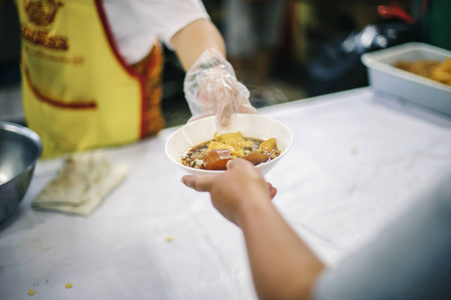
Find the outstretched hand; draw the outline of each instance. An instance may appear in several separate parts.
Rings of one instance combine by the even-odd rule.
[[[210,175],[187,175],[182,178],[182,182],[187,186],[195,190],[210,193],[213,205],[222,215],[232,222],[239,226],[241,215],[245,207],[251,206],[257,204],[262,201],[270,202],[275,197],[277,190],[271,184],[266,182],[264,178],[253,164],[243,159],[233,159],[228,162],[226,172]]]
[[[187,175],[182,178],[182,182],[189,187],[199,191],[205,191],[210,193],[213,205],[223,216],[240,227],[244,235],[253,278],[257,293],[261,299],[311,299],[316,280],[324,268],[322,263],[284,219],[271,202],[277,191],[271,184],[267,183],[259,171],[255,168],[253,164],[241,158],[237,158],[229,161],[225,172],[212,175]]]

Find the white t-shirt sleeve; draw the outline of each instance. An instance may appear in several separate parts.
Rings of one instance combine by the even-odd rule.
[[[201,0],[134,0],[134,8],[136,13],[149,30],[155,33],[157,37],[165,43],[168,48],[173,49],[173,47],[170,41],[176,33],[189,24],[199,19],[208,19],[209,17]]]
[[[168,48],[173,49],[170,41],[176,33],[189,24],[199,19],[210,19],[201,0],[103,0],[104,7],[106,12],[109,25],[111,29],[120,52],[128,63],[134,63],[140,60],[148,54],[152,47],[158,39],[164,42]]]
[[[378,238],[360,250],[350,255],[335,267],[323,273],[317,283],[314,298],[318,300],[344,300],[415,299],[451,299],[451,184],[451,172],[437,187],[433,193],[420,197],[414,205],[403,215],[383,231]]]

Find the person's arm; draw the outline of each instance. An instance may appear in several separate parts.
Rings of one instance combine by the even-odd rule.
[[[186,26],[173,36],[171,43],[184,69],[187,71],[184,82],[184,93],[190,109],[193,116],[189,121],[209,116],[216,115],[221,125],[225,126],[229,124],[232,113],[256,113],[256,109],[250,104],[249,99],[250,94],[247,88],[237,80],[233,67],[226,59],[226,52],[223,38],[214,24],[209,19],[199,19]]]
[[[257,293],[261,299],[311,299],[316,280],[324,267],[322,263],[282,217],[270,201],[276,192],[274,188],[266,183],[263,177],[251,163],[241,159],[235,159],[228,163],[226,172],[218,175],[196,176],[188,175],[181,178],[184,184],[198,191],[206,191],[210,193],[214,207],[228,219],[240,227],[244,233],[253,279]]]
[[[201,55],[206,49],[214,49],[219,52],[222,56],[226,57],[226,51],[223,38],[216,26],[208,19],[200,19],[191,23],[174,35],[174,36],[171,40],[175,52],[185,70],[188,71],[193,64]]]

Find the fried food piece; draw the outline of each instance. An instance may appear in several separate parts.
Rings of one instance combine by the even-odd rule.
[[[204,165],[205,169],[210,170],[225,170],[227,162],[232,159],[232,155],[230,154],[229,150],[225,149],[215,149],[206,153],[203,160],[204,160]]]
[[[217,150],[228,150],[230,153],[234,158],[241,157],[244,155],[244,151],[241,148],[232,146],[232,145],[221,142],[211,141],[208,147],[208,151]]]
[[[451,86],[451,59],[447,58],[444,62],[437,60],[420,60],[410,61],[402,60],[393,65],[398,68],[417,75],[428,78],[435,81]]]
[[[257,151],[259,153],[263,153],[268,155],[272,158],[274,158],[278,155],[277,150],[277,146],[275,138],[271,138],[261,143]]]
[[[245,159],[251,162],[255,165],[265,162],[271,159],[272,158],[268,155],[263,153],[251,153],[246,156],[242,157]]]
[[[241,143],[245,142],[245,140],[241,132],[239,131],[235,133],[229,133],[223,134],[219,136],[216,134],[218,134],[217,131],[214,135],[214,139],[215,141],[224,143],[230,145],[234,147],[239,147]]]

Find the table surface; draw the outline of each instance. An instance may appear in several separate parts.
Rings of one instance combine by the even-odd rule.
[[[82,217],[53,212],[34,211],[31,207],[32,201],[56,174],[61,164],[61,159],[38,162],[29,190],[13,219],[0,229],[0,299],[25,299],[30,288],[35,291],[35,299],[256,299],[242,234],[236,226],[226,220],[212,207],[208,194],[192,191],[179,182],[184,172],[166,157],[164,147],[166,140],[177,128],[167,128],[156,137],[135,144],[105,150],[109,161],[125,163],[131,168],[127,179],[109,195],[90,217]],[[352,90],[263,108],[258,113],[280,120],[292,130],[294,137],[293,146],[284,158],[265,178],[279,189],[273,203],[327,265],[332,267],[344,257],[374,239],[377,234],[421,195],[428,192],[451,167],[451,117],[441,114],[366,88]],[[69,290],[64,286],[68,283],[73,285]]]

